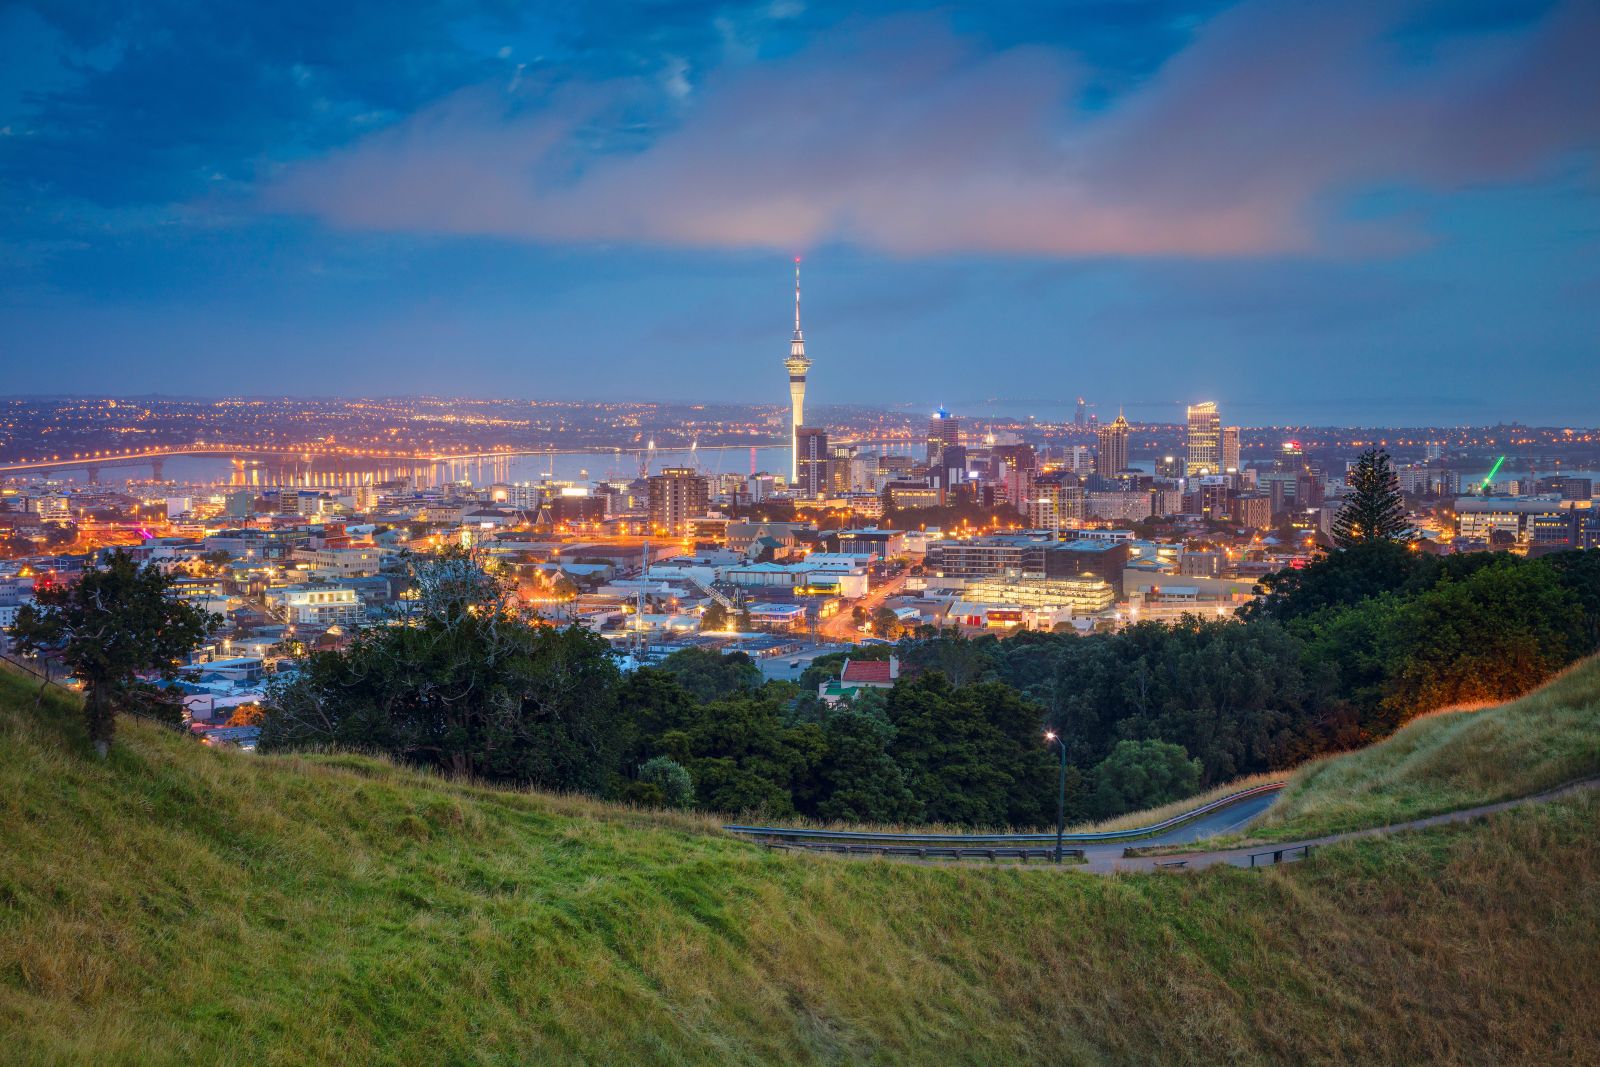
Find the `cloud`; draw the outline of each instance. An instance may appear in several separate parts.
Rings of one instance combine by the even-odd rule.
[[[288,170],[263,193],[268,209],[311,215],[342,228],[489,236],[553,243],[622,242],[682,247],[795,249],[837,240],[900,256],[965,252],[1062,256],[1239,256],[1309,252],[1391,240],[1408,221],[1353,224],[1334,210],[1352,192],[1393,187],[1446,191],[1482,183],[1531,180],[1567,155],[1600,145],[1600,66],[1592,62],[1600,15],[1585,3],[1563,6],[1529,25],[1444,36],[1421,62],[1398,45],[1404,13],[1390,5],[1257,3],[1232,8],[1197,28],[1190,42],[1138,86],[1093,109],[1076,104],[1090,75],[1063,49],[1030,45],[990,51],[925,17],[848,25],[781,59],[716,68],[699,77],[675,124],[651,132],[636,150],[584,150],[640,102],[627,82],[569,85],[542,98],[486,85],[463,89],[395,126]]]

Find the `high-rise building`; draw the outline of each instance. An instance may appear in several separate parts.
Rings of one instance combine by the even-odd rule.
[[[793,484],[794,491],[803,498],[816,499],[826,495],[829,488],[828,474],[830,458],[827,431],[823,428],[801,426],[796,431],[796,452],[799,458],[798,463],[797,479]]]
[[[1085,427],[1087,423],[1087,406],[1084,397],[1078,397],[1076,403],[1076,408],[1074,416],[1074,423],[1077,428],[1081,429]]]
[[[1129,440],[1131,427],[1120,410],[1117,418],[1110,424],[1098,430],[1099,451],[1096,458],[1095,473],[1103,477],[1110,477],[1129,468]]]
[[[1068,472],[1042,476],[1034,483],[1028,509],[1028,524],[1036,529],[1058,531],[1070,523],[1085,518],[1085,494],[1079,479]]]
[[[680,536],[687,531],[690,519],[704,515],[710,501],[710,481],[691,467],[669,467],[648,478],[648,508],[651,524],[657,530],[670,536]]]
[[[926,461],[928,466],[938,468],[941,464],[943,450],[947,446],[960,444],[960,420],[942,407],[930,417],[928,432]]]
[[[853,446],[833,445],[830,449],[830,461],[828,475],[828,487],[830,495],[842,495],[851,491],[851,463],[856,450]]]
[[[1221,469],[1221,422],[1217,406],[1213,401],[1187,407],[1187,431],[1185,473],[1190,477],[1219,473]]]
[[[1221,470],[1225,473],[1233,473],[1241,470],[1241,427],[1234,426],[1223,428],[1221,438]]]
[[[800,257],[795,257],[795,297],[794,330],[791,342],[791,351],[785,362],[789,377],[791,401],[791,465],[790,480],[792,484],[799,481],[799,447],[798,436],[803,423],[807,371],[811,362],[806,354],[800,315]]]

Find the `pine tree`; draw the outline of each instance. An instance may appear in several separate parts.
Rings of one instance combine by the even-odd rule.
[[[1332,527],[1333,538],[1340,549],[1379,542],[1402,542],[1410,539],[1410,527],[1397,479],[1386,450],[1372,449],[1362,454],[1348,480],[1352,491],[1335,518]]]

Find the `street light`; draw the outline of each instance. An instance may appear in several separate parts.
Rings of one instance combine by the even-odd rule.
[[[1058,800],[1057,829],[1054,862],[1058,864],[1062,863],[1062,850],[1064,831],[1065,790],[1066,784],[1067,752],[1064,740],[1054,731],[1047,731],[1044,736],[1047,742],[1056,744],[1060,751],[1060,766],[1058,780]]]

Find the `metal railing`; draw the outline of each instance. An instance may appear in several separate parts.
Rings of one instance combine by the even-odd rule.
[[[1316,845],[1309,843],[1304,843],[1266,850],[1250,854],[1248,866],[1253,868],[1259,866],[1268,866],[1298,860],[1303,860],[1309,857]],[[1259,857],[1272,857],[1259,863]]]
[[[946,846],[984,849],[996,847],[1015,847],[1032,843],[1055,842],[1054,832],[993,834],[933,834],[824,830],[730,824],[723,827],[725,831],[747,837],[765,844],[820,848],[830,844],[860,844],[875,848],[885,845],[933,847]],[[1062,840],[1077,843],[1114,843],[1159,833],[1246,799],[1283,789],[1285,782],[1272,782],[1236,792],[1148,826],[1124,830],[1065,834]]]
[[[1028,847],[930,846],[854,844],[829,842],[784,843],[780,842],[767,842],[772,849],[815,851],[843,854],[926,859],[987,859],[991,861],[1016,860],[1025,863],[1032,859],[1053,860],[1056,854],[1053,847]],[[1081,848],[1066,848],[1060,853],[1065,858],[1083,859],[1086,851]]]

